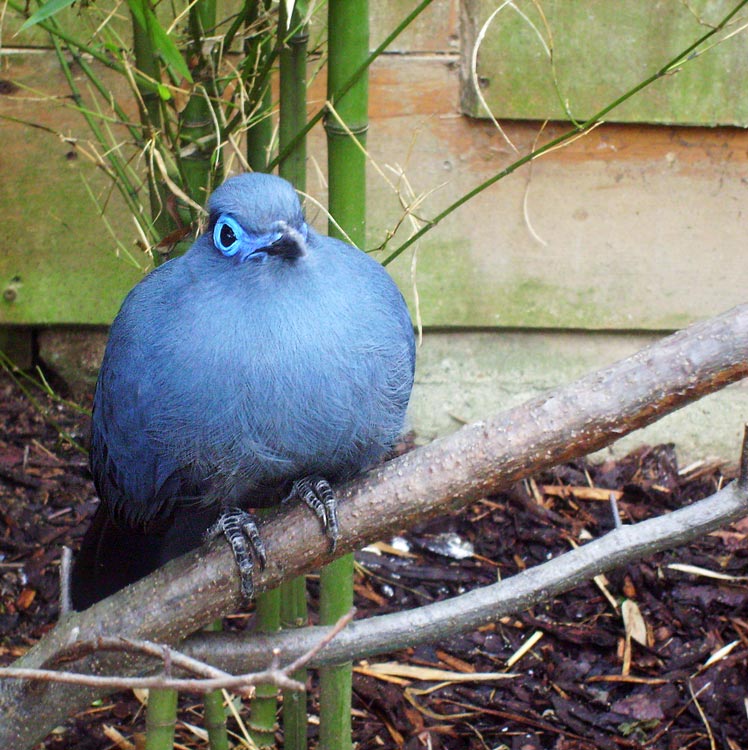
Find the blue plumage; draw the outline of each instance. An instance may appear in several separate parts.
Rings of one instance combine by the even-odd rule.
[[[413,380],[414,342],[411,322],[401,294],[383,268],[359,249],[319,234],[306,225],[296,193],[288,182],[274,176],[254,173],[231,178],[210,196],[210,226],[185,255],[156,269],[130,292],[113,324],[95,395],[92,432],[91,467],[101,504],[73,568],[72,585],[73,605],[80,610],[200,543],[206,530],[227,510],[277,504],[291,489],[294,481],[310,477],[316,481],[294,488],[315,507],[332,505],[319,478],[334,482],[346,479],[379,461],[400,435]]]

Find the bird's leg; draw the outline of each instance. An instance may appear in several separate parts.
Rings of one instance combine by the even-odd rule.
[[[230,544],[240,573],[242,594],[246,599],[251,599],[254,594],[254,586],[252,576],[254,565],[252,557],[252,551],[256,555],[263,569],[267,560],[265,548],[252,515],[242,509],[234,507],[230,507],[225,509],[215,524],[208,529],[205,535],[206,539],[212,539],[223,534]]]
[[[334,493],[329,483],[323,477],[312,475],[294,481],[290,492],[283,502],[287,502],[294,497],[301,499],[319,518],[330,541],[330,552],[334,551],[340,534],[337,515],[337,501]]]

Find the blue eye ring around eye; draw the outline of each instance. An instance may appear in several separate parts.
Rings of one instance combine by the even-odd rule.
[[[230,216],[222,214],[216,222],[213,231],[213,239],[215,247],[225,256],[230,257],[234,255],[239,251],[241,244],[240,240],[245,233],[240,224]],[[222,235],[224,228],[228,228],[234,237],[233,241],[228,243],[224,242]]]

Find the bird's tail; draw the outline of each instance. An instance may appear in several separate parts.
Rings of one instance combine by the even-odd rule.
[[[74,609],[80,611],[113,594],[128,585],[144,577],[172,559],[198,546],[201,542],[205,531],[214,522],[217,509],[194,509],[190,512],[175,513],[163,530],[156,533],[146,533],[122,527],[113,521],[104,504],[100,504],[85,535],[72,567],[70,585],[71,602]]]

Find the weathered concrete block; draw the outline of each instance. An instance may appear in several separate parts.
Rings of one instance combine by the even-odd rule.
[[[465,424],[515,406],[633,354],[662,337],[652,333],[528,332],[452,332],[427,332],[417,354],[416,382],[410,407],[410,425],[415,431],[420,444],[454,431]],[[600,458],[608,455],[621,456],[643,444],[675,443],[681,466],[701,459],[716,458],[732,463],[737,461],[748,404],[748,380],[743,380],[668,415],[648,427],[634,432],[599,453]]]
[[[68,388],[73,399],[85,403],[89,401],[93,393],[108,334],[106,329],[49,328],[41,330],[37,338],[39,359],[59,376]]]

